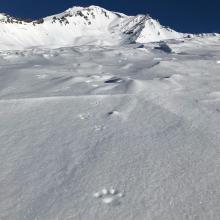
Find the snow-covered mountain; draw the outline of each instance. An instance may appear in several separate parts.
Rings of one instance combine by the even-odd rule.
[[[5,14],[0,14],[0,49],[21,49],[34,46],[53,47],[76,45],[118,45],[124,43],[131,43],[135,42],[144,43],[182,37],[182,34],[163,26],[157,21],[153,19],[148,15],[129,16],[119,13],[109,11],[97,6],[91,6],[86,8],[80,7],[74,7],[69,9],[62,13],[34,21],[15,18]]]

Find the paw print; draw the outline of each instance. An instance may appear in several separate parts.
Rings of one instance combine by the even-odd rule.
[[[77,116],[82,120],[85,120],[90,118],[90,115],[88,114],[81,114]]]
[[[105,129],[105,127],[101,125],[95,125],[94,129],[96,130],[94,131],[101,131]]]
[[[97,199],[101,200],[102,202],[103,203],[109,205],[117,206],[121,204],[120,199],[121,198],[125,195],[124,194],[113,188],[109,189],[104,188],[99,192],[97,192],[92,195]]]

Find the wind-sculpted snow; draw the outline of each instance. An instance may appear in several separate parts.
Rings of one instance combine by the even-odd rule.
[[[0,203],[0,220],[121,220],[146,219],[163,220],[167,219],[184,220],[220,220],[220,165],[220,153],[219,149],[220,137],[220,91],[219,87],[220,77],[220,50],[219,37],[195,37],[183,40],[171,40],[163,43],[135,44],[120,46],[94,46],[66,47],[54,49],[32,48],[21,50],[0,51]]]

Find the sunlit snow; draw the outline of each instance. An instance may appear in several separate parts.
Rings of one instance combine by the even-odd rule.
[[[193,37],[166,41],[162,43],[99,45],[100,44],[49,48],[51,47],[34,47],[12,50],[13,46],[0,50],[0,201],[0,219],[5,220],[146,220],[193,220],[220,220],[220,97],[220,68],[218,64],[220,59],[220,36],[191,36]]]

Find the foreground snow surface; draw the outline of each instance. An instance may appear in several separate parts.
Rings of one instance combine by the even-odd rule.
[[[7,220],[144,220],[220,220],[220,214],[220,64],[220,43],[218,38],[196,38],[183,41],[171,41],[167,43],[173,52],[165,52],[157,44],[133,45],[114,47],[85,46],[55,49],[34,48],[23,51],[0,51],[0,212],[0,220]]]

